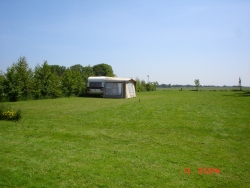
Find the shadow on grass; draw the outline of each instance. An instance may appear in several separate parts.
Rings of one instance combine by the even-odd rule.
[[[250,91],[244,91],[234,90],[235,93],[234,94],[224,95],[223,96],[239,97],[250,97]]]
[[[103,96],[101,95],[83,95],[78,97],[85,98],[103,98]]]
[[[235,96],[238,97],[250,97],[250,91],[241,91],[243,92],[239,92],[235,93]]]

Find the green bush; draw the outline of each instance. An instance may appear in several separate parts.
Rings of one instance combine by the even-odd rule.
[[[9,107],[8,106],[0,105],[0,120],[12,120],[17,121],[21,119],[21,110],[16,110],[18,111],[13,110]]]

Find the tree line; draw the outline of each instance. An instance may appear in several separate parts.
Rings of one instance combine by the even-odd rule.
[[[0,101],[15,101],[31,99],[39,99],[56,98],[66,96],[68,97],[73,95],[76,96],[81,96],[85,95],[89,75],[90,76],[108,76],[113,77],[115,75],[111,66],[107,64],[102,63],[94,66],[84,66],[77,64],[67,68],[65,66],[53,65],[49,65],[47,61],[46,61],[41,65],[38,64],[33,71],[28,65],[26,57],[21,56],[16,63],[13,63],[11,67],[7,68],[6,73],[0,72]]]

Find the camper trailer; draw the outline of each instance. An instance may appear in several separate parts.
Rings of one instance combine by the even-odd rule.
[[[105,98],[131,98],[136,97],[136,93],[135,91],[136,85],[136,81],[132,79],[128,78],[122,78],[110,77],[101,76],[97,77],[89,77],[88,79],[87,92],[90,95],[99,95],[104,97]]]

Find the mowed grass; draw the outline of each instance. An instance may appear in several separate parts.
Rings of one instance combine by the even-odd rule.
[[[249,93],[226,91],[157,91],[151,92],[137,93],[137,98],[131,99],[76,98],[66,98],[9,103],[13,109],[22,109],[22,118],[20,122],[0,121],[0,187],[134,187],[249,187],[250,181],[250,98]],[[220,173],[204,174],[199,174],[198,168],[215,169],[220,169]],[[190,174],[184,174],[184,168],[190,168]]]

